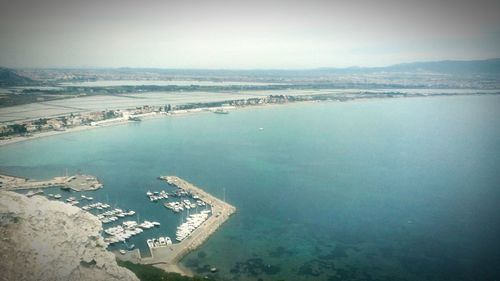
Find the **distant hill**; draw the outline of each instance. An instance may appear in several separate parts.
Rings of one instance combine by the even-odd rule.
[[[10,69],[0,67],[0,86],[17,86],[32,85],[36,82],[31,79],[30,78],[18,75],[16,72]]]
[[[123,73],[137,73],[146,72],[170,75],[201,76],[218,77],[230,76],[265,77],[274,77],[278,76],[289,77],[312,77],[325,75],[348,74],[364,74],[382,72],[397,72],[420,73],[425,72],[434,73],[457,74],[467,75],[470,74],[500,74],[500,57],[495,59],[463,61],[453,60],[426,62],[418,62],[398,64],[382,67],[353,67],[339,68],[331,67],[308,69],[292,69],[288,70],[280,69],[244,69],[240,70],[236,69],[172,69],[150,68],[119,68],[113,70]]]
[[[456,74],[477,73],[481,73],[500,74],[500,57],[495,59],[480,60],[466,61],[451,61],[453,60],[430,62],[420,62],[399,64],[390,66],[383,68],[389,71],[419,72],[424,71],[428,72],[449,73]]]
[[[496,58],[494,59],[465,61],[455,60],[424,62],[403,63],[384,67],[360,67],[338,68],[321,68],[313,71],[317,72],[328,73],[358,74],[363,73],[386,72],[402,72],[417,73],[426,72],[452,74],[500,74],[500,58]]]

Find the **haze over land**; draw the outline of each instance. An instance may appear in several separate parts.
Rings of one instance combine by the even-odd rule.
[[[363,66],[383,66],[405,62],[453,59],[466,60],[500,57],[500,2],[491,0],[469,1],[430,0],[420,1],[397,1],[391,0],[375,1],[327,1],[323,0],[305,1],[245,1],[241,0],[189,1],[167,1],[149,0],[145,1],[117,0],[106,1],[48,0],[3,0],[0,5],[0,65],[7,67],[136,67],[233,69],[276,68],[274,69]]]

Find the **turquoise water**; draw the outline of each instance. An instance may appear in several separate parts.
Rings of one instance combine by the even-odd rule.
[[[198,250],[188,255],[182,262],[200,275],[212,275],[223,280],[498,280],[500,276],[500,132],[500,96],[462,96],[400,99],[338,103],[297,104],[239,110],[226,115],[208,113],[161,119],[46,138],[0,148],[0,172],[38,178],[48,178],[63,174],[67,167],[70,173],[79,171],[98,176],[106,187],[89,195],[122,208],[137,210],[141,219],[160,220],[162,227],[146,232],[131,242],[144,249],[145,239],[161,235],[172,235],[181,218],[158,204],[150,203],[145,195],[146,190],[168,189],[167,185],[155,179],[160,175],[177,175],[222,198],[225,187],[227,200],[238,208],[238,212]],[[220,269],[215,275],[207,272],[212,265]]]

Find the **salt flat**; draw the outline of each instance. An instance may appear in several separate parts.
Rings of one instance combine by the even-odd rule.
[[[159,106],[168,104],[175,105],[193,103],[204,103],[253,98],[258,97],[264,97],[269,95],[290,94],[289,91],[249,91],[245,92],[162,92],[140,93],[121,95],[99,96],[90,96],[50,101],[0,108],[0,122],[8,122],[28,119],[43,118],[64,115],[68,115],[73,113],[89,112],[110,109],[124,109],[147,105]],[[295,94],[311,95],[311,91],[295,91]]]
[[[78,97],[70,99],[64,99],[7,107],[0,108],[0,122],[8,122],[57,116],[66,115],[73,113],[89,112],[110,109],[127,109],[145,105],[162,106],[167,104],[176,105],[194,103],[204,103],[264,97],[271,95],[286,95],[290,96],[334,94],[344,97],[353,97],[358,94],[366,92],[383,94],[389,92],[397,92],[408,95],[462,94],[489,94],[498,93],[497,89],[492,90],[476,89],[288,89],[286,90],[261,90],[206,92],[202,91],[190,92],[159,92],[137,93],[118,95],[106,95]]]

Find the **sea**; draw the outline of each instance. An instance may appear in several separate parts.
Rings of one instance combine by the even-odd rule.
[[[124,245],[114,245],[114,250],[134,243],[144,255],[148,255],[146,239],[162,236],[175,237],[175,230],[188,213],[175,214],[159,203],[149,202],[146,191],[173,190],[157,178],[162,175],[177,175],[235,206],[238,211],[198,249],[184,257],[182,264],[198,275],[226,280],[500,280],[500,95],[464,96],[379,99],[342,102],[298,103],[238,109],[227,114],[203,113],[169,117],[37,139],[0,147],[0,173],[39,179],[77,173],[95,175],[105,184],[102,190],[82,193],[118,208],[136,211],[137,215],[124,219],[158,221],[162,225],[132,238]],[[81,194],[50,188],[44,193],[60,193],[65,198]]]

